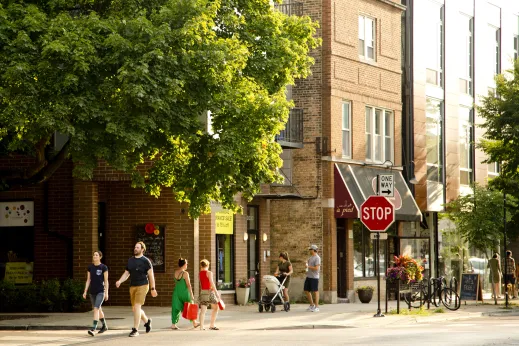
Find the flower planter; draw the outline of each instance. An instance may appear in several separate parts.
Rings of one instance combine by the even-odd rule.
[[[250,289],[249,287],[243,288],[245,287],[237,287],[236,290],[236,296],[237,304],[242,305],[247,305],[249,298]]]
[[[373,290],[363,290],[359,289],[358,291],[358,295],[359,299],[362,303],[368,303],[371,301],[373,294]]]

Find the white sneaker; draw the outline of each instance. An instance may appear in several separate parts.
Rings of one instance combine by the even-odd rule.
[[[318,307],[313,307],[315,308],[311,311],[314,312],[319,312],[320,311]]]
[[[314,305],[310,305],[306,310],[307,311],[313,312],[315,308],[315,306]]]

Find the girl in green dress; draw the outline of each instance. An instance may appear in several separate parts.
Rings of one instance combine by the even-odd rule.
[[[174,274],[175,285],[172,297],[172,324],[171,329],[178,330],[177,324],[184,307],[184,302],[189,302],[193,303],[193,297],[194,297],[190,280],[189,274],[186,270],[188,264],[186,259],[180,258],[178,262],[178,268]],[[195,320],[192,321],[194,328],[198,327],[199,323]]]

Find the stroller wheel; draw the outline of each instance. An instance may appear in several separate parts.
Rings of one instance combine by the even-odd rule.
[[[272,303],[271,307],[271,311],[273,314],[276,310],[276,308],[274,304]]]
[[[285,302],[284,305],[284,309],[287,313],[290,309],[290,304],[289,302]]]
[[[266,312],[270,311],[270,305],[265,305],[265,311],[268,311]]]
[[[262,313],[264,309],[263,305],[261,304],[259,304],[258,307],[259,312]]]

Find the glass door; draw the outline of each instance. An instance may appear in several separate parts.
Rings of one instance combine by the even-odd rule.
[[[258,206],[247,206],[247,228],[248,238],[247,242],[248,251],[248,255],[247,259],[248,273],[247,279],[252,277],[255,279],[255,283],[251,284],[249,300],[258,300],[259,292],[259,285],[260,281],[259,272],[259,265],[258,254],[259,250],[258,233],[259,235]]]

